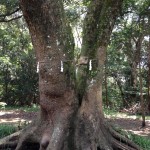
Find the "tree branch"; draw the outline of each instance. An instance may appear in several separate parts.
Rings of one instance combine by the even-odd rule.
[[[11,12],[7,12],[6,14],[1,14],[0,17],[4,17],[5,19],[6,16],[10,16],[20,10],[20,8],[15,8],[17,9]]]
[[[4,13],[6,14],[0,14],[0,19],[1,17],[0,22],[10,22],[18,19],[22,17],[24,15],[18,15],[20,16],[13,17],[13,13],[14,14],[19,11],[20,11],[20,7],[19,7],[14,10],[15,11]],[[6,19],[6,17],[11,16],[12,14],[12,18],[10,19]]]
[[[10,19],[6,19],[4,18],[0,19],[0,22],[10,22],[21,18],[23,15],[21,15]]]

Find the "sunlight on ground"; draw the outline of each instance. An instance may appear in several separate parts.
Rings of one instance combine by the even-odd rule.
[[[110,119],[115,118],[123,118],[136,119],[141,119],[141,116],[135,115],[129,115],[124,113],[120,113],[108,114],[106,112],[105,117],[108,118],[112,118]],[[146,120],[150,120],[150,117],[148,116],[145,117]]]
[[[107,119],[114,125],[125,130],[126,131],[131,131],[133,133],[138,135],[150,137],[150,120],[149,116],[147,117],[146,118],[146,127],[142,128],[141,129],[142,121],[141,116],[132,115],[128,115],[124,113],[114,112],[116,113],[107,113],[106,111],[105,115],[106,119]]]
[[[0,119],[0,123],[8,123],[8,124],[12,123],[16,123],[25,122],[26,120],[18,118],[13,118],[15,119]]]
[[[0,112],[0,116],[2,116],[8,114],[13,114],[13,112]]]
[[[127,130],[133,132],[135,134],[143,136],[149,136],[150,138],[150,120],[147,120],[146,123],[146,127],[142,128],[138,127],[140,128],[133,130]]]
[[[0,125],[1,123],[4,124],[2,123],[8,124],[12,123],[16,124],[20,123],[19,124],[23,122],[27,122],[25,121],[31,122],[31,120],[23,119],[19,117],[16,116],[19,114],[19,113],[11,111],[3,112],[5,111],[0,111]],[[14,114],[14,117],[9,117],[12,116],[13,116]]]

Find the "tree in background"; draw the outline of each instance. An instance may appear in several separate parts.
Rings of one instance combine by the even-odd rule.
[[[116,22],[116,27],[113,32],[110,45],[108,48],[108,64],[107,64],[109,72],[108,71],[109,80],[108,84],[110,84],[111,82],[115,85],[111,78],[112,77],[116,83],[118,88],[116,89],[119,89],[113,92],[110,93],[116,95],[116,91],[118,91],[121,96],[118,101],[122,98],[121,106],[126,107],[131,107],[132,102],[133,103],[138,103],[140,99],[139,96],[140,86],[139,82],[138,69],[139,63],[141,63],[143,67],[143,72],[146,71],[147,53],[147,41],[148,31],[147,24],[148,26],[147,20],[148,18],[147,13],[149,6],[149,1],[144,0],[146,1],[139,2],[141,1],[133,2],[135,1],[126,2],[127,6],[129,6],[124,8],[124,12],[125,14],[123,18],[119,18],[117,24]],[[145,81],[143,87],[146,87],[146,82],[147,80],[145,76]],[[114,90],[114,86],[111,84],[111,85],[110,89],[110,90]],[[113,99],[118,99],[118,97],[113,97]],[[141,54],[141,58],[140,60],[140,56]]]
[[[7,105],[27,105],[31,106],[32,102],[36,102],[36,100],[38,96],[38,76],[36,72],[36,65],[35,56],[29,35],[29,33],[25,23],[23,19],[15,20],[19,18],[18,17],[17,14],[13,14],[12,18],[9,18],[11,14],[18,10],[18,8],[16,8],[13,12],[12,8],[14,8],[18,6],[17,4],[10,1],[10,2],[6,3],[6,1],[1,1],[0,4],[0,9],[2,14],[0,15],[0,49],[0,101],[3,101],[7,103]],[[17,12],[19,16],[23,16],[18,12]],[[3,14],[6,14],[6,16],[4,15]]]
[[[150,25],[150,16],[149,9],[146,14],[147,14],[148,18],[148,27],[147,25],[148,37],[149,37],[147,46],[148,56],[147,64],[148,68],[148,101],[147,99],[148,103],[148,110],[150,115],[150,29],[149,31]]]

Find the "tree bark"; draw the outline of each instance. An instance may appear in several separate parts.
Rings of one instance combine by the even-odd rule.
[[[147,102],[148,102],[148,110],[150,115],[150,50],[148,55],[148,99]],[[149,46],[149,49],[150,49],[150,46]],[[150,44],[149,44],[150,45]]]
[[[135,94],[130,94],[129,96],[131,100],[131,102],[136,102],[136,98],[137,84],[137,78],[138,76],[137,67],[139,63],[140,59],[141,41],[142,43],[143,39],[144,38],[142,33],[141,32],[139,36],[136,40],[134,37],[129,38],[127,44],[126,42],[126,46],[128,50],[127,49],[126,53],[128,57],[128,59],[130,63],[131,70],[130,85],[132,89],[132,92]],[[132,42],[134,42],[135,46],[136,47],[131,46],[133,45]]]
[[[105,104],[107,108],[109,107],[109,103],[108,94],[108,86],[107,77],[108,75],[107,68],[108,70],[107,65],[107,54],[106,52],[106,56],[105,67],[105,78],[104,82],[105,86]]]
[[[148,109],[150,115],[150,36],[149,34],[149,38],[148,49]],[[149,25],[148,25],[150,28],[150,16],[148,16],[148,21]]]
[[[145,117],[145,105],[143,95],[143,85],[142,76],[141,65],[139,61],[139,73],[140,87],[140,101],[142,116],[142,127],[145,127],[146,126]]]
[[[105,57],[106,48],[109,42],[110,35],[114,25],[115,20],[119,13],[122,2],[121,0],[108,0],[102,1],[96,0],[92,1],[88,9],[88,12],[85,20],[83,32],[83,41],[81,57],[78,62],[78,69],[79,71],[76,82],[74,84],[74,74],[72,70],[74,70],[72,57],[73,45],[71,37],[68,33],[62,1],[60,0],[20,0],[20,4],[25,18],[29,28],[34,48],[36,51],[36,55],[39,66],[39,80],[40,102],[41,111],[38,118],[28,127],[21,133],[16,150],[63,150],[138,150],[139,148],[128,140],[112,130],[109,125],[105,123],[102,108],[102,82],[103,68]],[[88,64],[90,59],[97,59],[97,67],[93,69],[97,74],[93,77],[91,79]],[[68,69],[65,68],[66,64],[69,65]],[[98,35],[96,31],[100,31]],[[68,83],[68,75],[70,79]],[[93,16],[90,20],[90,15]]]
[[[121,97],[122,97],[123,107],[128,107],[128,104],[125,98],[125,94],[124,94],[122,85],[121,81],[116,73],[115,75],[114,73],[114,78],[117,84],[120,91]]]

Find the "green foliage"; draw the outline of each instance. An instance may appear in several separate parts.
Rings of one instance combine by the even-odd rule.
[[[125,113],[119,112],[119,110],[114,107],[110,108],[103,107],[103,111],[105,115],[106,118],[110,118],[113,119],[118,118],[122,118],[137,119],[141,119],[142,116],[137,114],[133,115]],[[150,116],[146,116],[145,119],[146,120],[150,120]]]
[[[84,12],[85,14],[86,6],[87,4],[81,1],[77,0],[69,1],[71,0],[66,0],[65,3],[65,10],[67,18],[67,19],[72,26],[73,27],[77,26],[78,25],[80,26],[82,23],[81,24],[83,17]]]
[[[121,108],[124,104],[123,100],[127,102],[130,106],[130,104],[135,102],[139,102],[140,97],[139,96],[140,87],[139,80],[139,72],[138,67],[139,63],[140,63],[142,67],[143,89],[144,90],[143,94],[147,93],[146,89],[147,89],[148,84],[147,77],[147,66],[148,44],[148,40],[147,36],[149,32],[148,25],[148,21],[147,23],[148,18],[147,14],[148,8],[150,3],[146,0],[143,1],[139,0],[126,0],[128,1],[124,1],[123,12],[124,15],[120,18],[118,18],[118,21],[114,30],[113,31],[110,44],[107,51],[107,61],[106,65],[107,69],[106,75],[107,74],[107,82],[108,91],[107,93],[110,104],[113,104],[113,106],[121,106]],[[138,43],[140,38],[142,39],[142,43],[140,51],[138,50],[139,46]],[[105,89],[103,89],[104,97],[104,102],[105,100]],[[137,81],[135,86],[134,82]]]
[[[0,138],[2,138],[11,134],[21,129],[22,129],[30,123],[25,121],[23,122],[14,123],[14,125],[10,124],[0,124]],[[25,107],[13,106],[6,106],[5,109],[7,111],[11,110],[12,111],[18,111],[31,112],[35,112],[39,111],[39,106],[34,104],[30,107],[26,106]]]
[[[132,132],[128,132],[123,130],[119,128],[115,128],[116,131],[120,133],[124,136],[128,138],[143,149],[144,150],[149,150],[150,148],[150,139],[146,137],[141,136],[133,134]]]
[[[132,141],[138,145],[144,150],[149,150],[150,148],[150,139],[149,139],[146,137],[141,136],[133,134],[134,133],[130,132],[124,130],[119,127],[113,126],[114,129],[118,132],[124,136],[128,138]],[[132,119],[132,118],[136,119],[134,118],[138,119],[142,117],[140,116],[134,116],[128,115],[124,113],[121,113],[117,112],[117,110],[105,108],[103,110],[106,118],[109,118],[114,119],[119,117],[120,118],[127,118]],[[149,118],[147,115],[146,120],[149,120]]]
[[[18,0],[1,0],[0,3],[0,19],[2,18],[6,18],[2,15],[9,14],[10,14],[14,11],[19,7]]]
[[[5,110],[9,111],[7,110],[20,111],[31,112],[35,112],[39,111],[39,106],[35,104],[33,104],[33,105],[29,107],[30,106],[19,107],[21,106],[7,106],[6,105]]]
[[[131,133],[128,135],[129,139],[130,139],[137,144],[142,148],[144,149],[142,150],[149,150],[150,148],[150,140],[147,138],[140,136],[135,135]]]
[[[110,108],[105,108],[104,106],[103,111],[104,113],[106,118],[109,116],[111,116],[111,118],[115,117],[118,113],[117,110]],[[114,106],[113,108],[115,108]]]
[[[10,125],[4,124],[0,124],[0,138],[2,138],[11,134],[15,132],[16,132],[17,128],[18,127]]]
[[[36,99],[38,90],[38,76],[36,72],[36,66],[35,57],[28,31],[26,26],[23,20],[19,20],[14,22],[8,23],[1,23],[0,26],[0,71],[0,99],[5,102],[9,105],[26,105],[24,104],[30,105]]]

